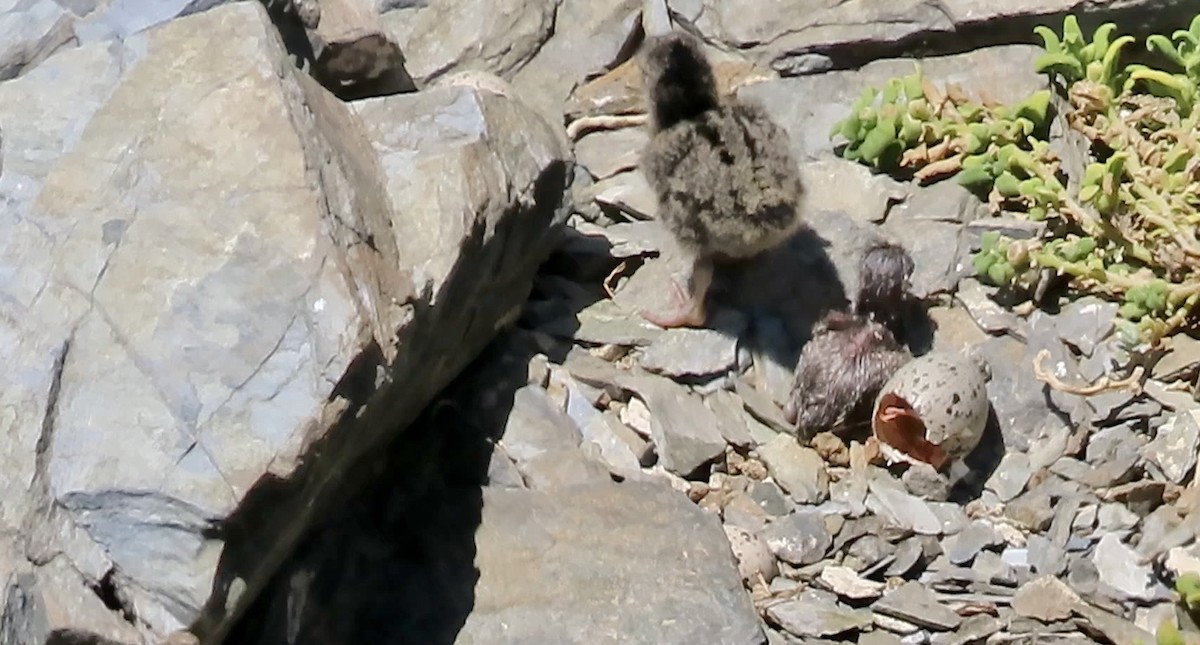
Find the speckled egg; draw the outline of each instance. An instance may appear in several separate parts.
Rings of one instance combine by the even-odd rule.
[[[962,459],[977,446],[981,438],[989,416],[989,402],[986,389],[987,376],[982,365],[970,358],[956,353],[934,352],[909,361],[890,378],[877,396],[874,410],[878,413],[882,397],[889,392],[904,398],[920,417],[926,428],[925,440],[938,445],[953,460]],[[881,442],[882,451],[889,459],[910,461],[900,456],[897,451]]]

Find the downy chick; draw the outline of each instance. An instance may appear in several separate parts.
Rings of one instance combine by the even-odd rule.
[[[865,419],[881,387],[898,369],[912,358],[907,349],[898,343],[886,327],[866,317],[842,311],[834,311],[827,314],[814,328],[813,337],[804,347],[798,362],[788,400],[784,409],[785,420],[796,427],[799,438],[807,440],[817,433],[855,425]]]
[[[868,248],[860,261],[860,286],[853,312],[831,311],[814,327],[812,339],[804,346],[795,371],[792,388],[785,406],[785,418],[796,427],[801,438],[806,439],[819,432],[857,424],[866,420],[877,393],[899,368],[912,359],[912,355],[896,337],[904,334],[905,308],[909,304],[908,279],[913,269],[913,261],[902,247],[886,242],[879,242]]]
[[[697,38],[676,32],[647,37],[641,63],[649,105],[651,138],[641,155],[640,166],[657,198],[660,219],[692,262],[686,288],[672,278],[670,304],[660,311],[642,311],[643,317],[661,327],[703,326],[706,320],[705,297],[713,279],[714,263],[749,259],[782,243],[799,228],[801,202],[804,192],[785,131],[770,120],[763,107],[734,98],[718,96],[714,74]]]
[[[854,313],[867,317],[886,326],[901,344],[907,341],[907,333],[904,326],[912,301],[909,291],[909,281],[914,269],[914,261],[903,247],[887,241],[878,241],[867,249],[860,264],[860,288],[855,305]]]

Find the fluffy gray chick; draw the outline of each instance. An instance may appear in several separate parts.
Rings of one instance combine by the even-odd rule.
[[[801,204],[804,192],[786,132],[772,121],[761,106],[732,97],[718,97],[714,74],[697,38],[677,32],[647,38],[641,60],[649,106],[651,138],[641,155],[640,167],[657,197],[659,218],[693,260],[686,290],[673,278],[671,288],[672,303],[662,311],[642,311],[643,317],[662,327],[703,326],[706,320],[705,297],[712,280],[714,262],[745,260],[782,243],[799,228]]]

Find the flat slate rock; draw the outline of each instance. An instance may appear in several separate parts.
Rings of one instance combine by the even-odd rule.
[[[481,521],[475,537],[478,578],[474,590],[474,606],[455,642],[462,644],[485,645],[504,643],[641,643],[660,645],[704,643],[759,644],[765,640],[758,617],[742,585],[728,541],[718,521],[668,487],[644,482],[577,487],[564,492],[484,488]]]

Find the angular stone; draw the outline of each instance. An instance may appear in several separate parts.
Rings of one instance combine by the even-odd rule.
[[[517,0],[507,0],[501,4],[471,0],[441,3],[399,3],[398,9],[387,11],[397,0],[385,0],[381,21],[386,32],[403,50],[412,77],[423,85],[436,78],[461,69],[479,69],[504,77],[510,77],[529,59],[553,32],[555,14],[560,2],[524,3]],[[491,16],[490,20],[474,20],[484,14]]]
[[[372,0],[318,0],[319,18],[315,26],[306,29],[313,51],[313,73],[327,88],[341,96],[379,95],[414,91],[416,87],[404,66],[404,57],[399,47],[384,30],[379,13],[379,3]]]
[[[793,600],[770,605],[766,612],[769,618],[788,632],[797,636],[806,637],[832,636],[867,629],[873,622],[873,616],[869,610],[847,608],[839,604],[827,595],[809,590],[803,592]]]
[[[33,568],[20,555],[17,560],[6,539],[0,542],[0,583],[6,591],[7,600],[3,610],[5,643],[53,643],[64,634],[95,634],[97,639],[112,643],[138,643],[143,642],[136,628],[105,606],[103,600],[89,588],[88,583],[70,564],[65,558],[55,558],[44,566]]]
[[[873,609],[878,613],[909,622],[925,628],[943,631],[956,629],[962,623],[962,617],[941,603],[935,594],[919,583],[910,581],[888,592],[873,605]]]
[[[503,446],[498,444],[491,453],[487,473],[487,479],[488,485],[500,488],[523,488],[527,487],[521,474],[513,460],[508,455]]]
[[[830,565],[824,568],[818,578],[827,588],[843,598],[848,598],[853,600],[874,599],[881,596],[885,587],[884,583],[863,578],[854,570],[843,566]]]
[[[639,376],[628,380],[627,384],[645,403],[651,414],[651,436],[658,453],[661,465],[667,470],[687,477],[725,452],[726,443],[717,428],[717,420],[699,396],[665,378],[653,376]]]
[[[942,531],[942,522],[924,501],[903,491],[895,485],[882,483],[878,477],[870,481],[870,494],[867,500],[868,508],[887,519],[892,525],[910,530],[923,535],[939,535]]]
[[[540,330],[547,333],[599,345],[609,344],[624,345],[648,345],[662,334],[663,330],[626,310],[613,301],[605,299],[598,301],[576,314],[560,320]]]
[[[985,614],[977,614],[964,619],[959,628],[952,633],[946,632],[933,634],[930,639],[931,645],[966,645],[973,643],[985,642],[990,636],[1004,629],[1006,625],[999,619],[993,616]]]
[[[580,432],[582,440],[595,445],[601,458],[612,473],[624,477],[628,477],[640,474],[640,465],[641,453],[636,447],[644,443],[633,431],[623,424],[615,413],[609,410],[599,411],[593,405],[579,390],[584,386],[577,383],[568,387],[568,414],[575,422]]]
[[[1028,454],[1023,453],[1009,452],[1004,456],[987,483],[987,487],[993,491],[1002,502],[1008,502],[1021,494],[1033,473]]]
[[[681,328],[667,330],[645,349],[640,361],[641,365],[649,371],[673,377],[694,376],[707,376],[726,372],[735,365],[737,338],[722,330],[710,329],[692,329]]]
[[[474,604],[457,638],[465,642],[494,642],[499,633],[513,642],[560,642],[563,634],[589,634],[590,642],[620,642],[621,635],[636,634],[650,643],[714,642],[755,645],[764,639],[758,619],[742,586],[727,539],[716,520],[667,487],[653,484],[626,483],[591,486],[555,492],[484,490],[482,518],[475,536],[478,579],[474,588]],[[690,614],[690,620],[661,620],[662,616]]]
[[[514,392],[512,409],[506,423],[501,441],[507,453],[519,466],[544,452],[575,449],[580,445],[581,433],[571,418],[556,406],[545,390],[537,386],[527,385]]]
[[[825,555],[832,543],[832,538],[821,516],[813,511],[797,511],[775,521],[764,531],[763,536],[768,546],[777,557],[789,563],[802,566],[819,562]]]
[[[759,584],[760,577],[768,583],[778,574],[778,565],[773,555],[762,538],[747,529],[725,525],[724,530],[729,541],[738,566],[738,570],[744,580],[751,584]]]
[[[633,169],[637,166],[640,153],[650,139],[644,128],[624,128],[619,130],[590,133],[577,142],[575,148],[577,161],[583,166],[598,180],[602,180],[621,172]]]
[[[527,101],[550,119],[560,123],[568,109],[564,103],[571,92],[582,80],[612,67],[619,59],[632,32],[639,27],[640,13],[643,3],[639,0],[612,0],[604,2],[564,2],[559,4],[554,13],[554,35],[537,49],[536,54],[513,77],[513,83]]]
[[[635,170],[620,173],[598,182],[586,192],[603,208],[614,210],[623,214],[628,218],[643,220],[657,219],[657,198],[641,172]]]
[[[705,402],[717,419],[719,431],[728,443],[735,446],[749,448],[756,444],[750,430],[744,404],[735,393],[725,390],[718,390],[705,397]]]
[[[589,456],[586,451],[576,448],[565,450],[554,450],[542,452],[520,464],[519,468],[528,487],[537,490],[546,490],[568,488],[605,483],[611,481],[609,470],[598,458]]]
[[[1039,620],[1048,623],[1066,620],[1072,616],[1073,610],[1081,601],[1080,597],[1065,584],[1052,575],[1043,575],[1021,586],[1013,597],[1011,605],[1014,611],[1019,615]]]
[[[1174,483],[1182,483],[1187,474],[1195,467],[1200,449],[1200,410],[1191,409],[1180,412],[1158,428],[1155,439],[1142,448],[1142,455],[1159,468],[1167,480]]]
[[[1101,581],[1126,597],[1142,600],[1149,600],[1155,597],[1156,581],[1150,564],[1139,564],[1140,557],[1135,550],[1122,543],[1119,537],[1113,534],[1105,534],[1096,546],[1092,557]]]
[[[769,395],[751,385],[741,378],[734,378],[735,393],[745,402],[747,411],[756,419],[777,432],[794,435],[796,429],[785,420],[781,407],[771,400]]]
[[[956,565],[967,565],[984,549],[1001,545],[1005,542],[1002,537],[996,533],[991,524],[980,520],[975,520],[969,524],[959,533],[946,539],[943,546],[950,562]]]
[[[779,486],[785,491],[799,504],[818,504],[828,499],[829,489],[829,478],[824,462],[816,451],[799,445],[794,438],[787,435],[779,435],[769,442],[758,447],[758,454]]]
[[[0,51],[0,81],[11,79],[33,68],[72,40],[75,35],[73,28],[74,16],[56,2],[14,2],[10,0],[0,4]]]

